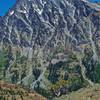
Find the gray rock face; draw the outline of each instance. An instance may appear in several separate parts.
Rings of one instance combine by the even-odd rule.
[[[14,53],[14,47],[16,47],[18,51],[20,51],[21,55],[27,56],[27,54],[29,58],[32,58],[37,52],[42,50],[43,55],[41,53],[39,57],[40,59],[44,59],[47,61],[45,61],[46,63],[51,56],[52,56],[57,59],[57,57],[59,58],[59,56],[55,56],[61,51],[62,53],[63,51],[62,58],[60,57],[60,59],[61,59],[68,58],[63,56],[67,56],[69,52],[78,52],[83,53],[85,47],[89,46],[93,52],[93,56],[92,56],[94,60],[99,60],[100,52],[100,5],[95,3],[91,3],[85,0],[18,0],[14,8],[10,10],[8,14],[4,17],[0,19],[0,40],[1,46],[10,44],[9,45],[13,50],[12,50],[13,58],[16,58]],[[30,77],[32,72],[31,68],[30,67],[28,78]],[[54,53],[51,52],[56,50],[54,49],[57,49],[58,53],[52,52]],[[60,48],[62,50],[59,50],[56,48]],[[55,61],[59,61],[59,60],[55,60]],[[56,63],[58,62],[53,62]]]
[[[13,10],[13,14],[12,11],[8,13],[8,15],[3,18],[0,18],[0,24],[1,22],[0,29],[0,41],[2,41],[4,43],[8,43],[10,44],[28,47],[35,47],[40,46],[41,48],[54,47],[60,43],[62,43],[65,45],[67,40],[69,40],[70,43],[77,46],[78,45],[81,43],[88,42],[89,42],[87,35],[92,34],[94,38],[99,39],[100,37],[100,20],[100,5],[96,6],[91,3],[86,2],[83,0],[22,0],[24,1],[18,0],[17,4],[16,5],[12,10]],[[90,27],[92,32],[90,34],[88,29],[90,29]],[[92,25],[90,26],[89,27],[89,22]],[[98,10],[97,8],[98,6]]]

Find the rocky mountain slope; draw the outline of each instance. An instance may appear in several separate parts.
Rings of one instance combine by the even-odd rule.
[[[86,0],[17,0],[17,2],[13,9],[10,10],[6,16],[0,18],[0,79],[7,82],[14,83],[26,86],[32,89],[34,89],[41,94],[47,97],[59,96],[65,93],[65,94],[79,89],[88,85],[92,86],[96,83],[100,83],[100,5],[96,3],[91,3]]]
[[[74,100],[99,100],[100,96],[100,86],[93,86],[95,87],[90,88],[92,87],[83,88],[79,90],[76,92],[74,92],[69,95],[63,96],[59,98],[55,98],[54,100],[73,100],[74,97]]]

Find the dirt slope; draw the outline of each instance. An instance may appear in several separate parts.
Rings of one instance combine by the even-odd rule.
[[[27,89],[23,89],[22,87],[12,84],[8,84],[6,83],[0,82],[0,100],[46,100],[46,98],[44,98],[44,97],[40,95],[35,92],[28,91]]]

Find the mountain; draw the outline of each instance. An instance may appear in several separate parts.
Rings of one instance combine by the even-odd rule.
[[[29,92],[29,89],[27,92],[27,90],[22,88],[22,87],[12,84],[4,83],[5,82],[0,82],[0,100],[28,100],[26,99],[31,100],[45,100],[47,99],[43,97],[34,92]]]
[[[10,10],[6,16],[0,18],[0,80],[11,83],[16,84],[24,85],[49,98],[56,96],[60,96],[60,95],[69,93],[73,91],[77,91],[79,89],[88,86],[86,85],[93,86],[100,83],[100,5],[97,3],[92,3],[85,0],[22,0],[17,0],[16,5]]]
[[[94,100],[99,100],[100,96],[99,93],[100,95],[100,86],[96,86],[94,87],[90,88],[92,87],[84,88],[81,89],[76,92],[71,93],[70,95],[62,96],[58,99],[59,98],[55,98],[55,100],[69,100],[73,100],[74,97],[74,100],[79,100],[77,99],[82,100],[89,100],[87,99]],[[66,99],[66,98],[67,98],[68,99]]]

